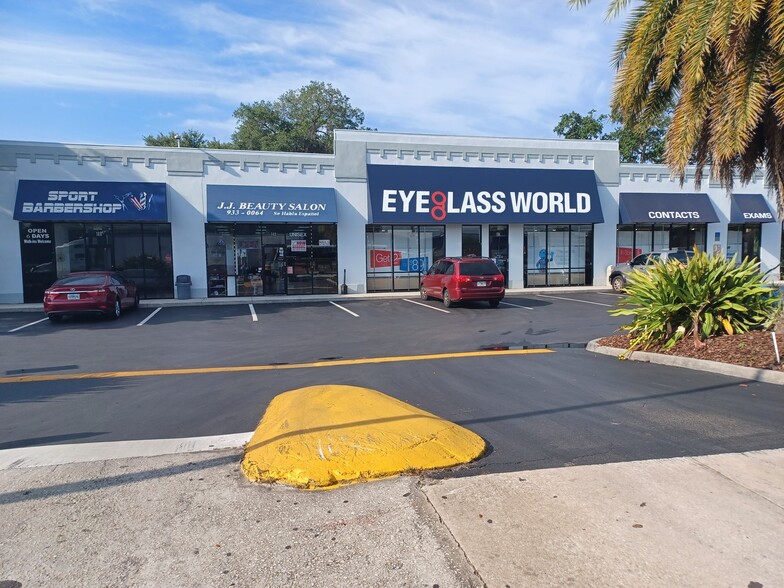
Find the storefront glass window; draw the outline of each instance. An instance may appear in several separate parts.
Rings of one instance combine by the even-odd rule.
[[[445,247],[445,230],[444,226],[390,225],[368,225],[366,229],[367,269],[367,286],[369,292],[418,290],[419,278],[435,261],[444,257]]]
[[[467,256],[471,255],[476,256],[482,256],[481,231],[481,225],[462,225],[462,255]]]
[[[54,224],[46,222],[22,222],[19,224],[23,279],[24,303],[42,302],[44,291],[56,280],[57,276],[54,252]]]
[[[524,261],[526,278],[525,283],[526,286],[543,286],[547,285],[546,274],[547,266],[549,262],[549,251],[547,245],[547,238],[546,227],[543,225],[525,225],[525,241]]]
[[[592,283],[592,251],[593,230],[591,225],[525,225],[524,230],[524,265],[525,283],[526,287],[545,286],[573,286]]]
[[[635,247],[635,232],[633,227],[625,226],[619,226],[617,231],[616,264],[625,263],[629,261],[634,257],[642,253],[641,249]]]
[[[728,225],[727,259],[737,255],[736,262],[740,264],[745,258],[759,260],[761,243],[761,224],[743,224],[739,225]]]
[[[589,285],[589,275],[591,280],[593,275],[593,251],[592,226],[588,225],[572,225],[570,233],[570,275],[569,284],[573,286],[580,285]]]
[[[55,223],[55,259],[57,272],[57,276],[59,277],[72,272],[84,271],[88,269],[87,265],[86,242],[84,235],[84,226],[80,223]]]
[[[417,226],[393,226],[393,237],[395,256],[393,265],[394,271],[394,283],[393,287],[394,291],[409,290],[416,290],[419,286],[419,277],[423,263],[419,254],[419,234]]]
[[[26,302],[40,302],[44,290],[57,278],[69,273],[81,271],[114,270],[122,273],[137,284],[141,298],[173,298],[171,230],[169,223],[128,223],[20,223],[23,270],[24,298]]]
[[[392,276],[392,270],[393,262],[392,225],[372,225],[367,227],[366,232],[367,262],[367,287],[369,292],[393,291]]]
[[[696,246],[698,250],[705,251],[707,235],[707,228],[705,224],[639,225],[622,225],[618,227],[617,238],[616,259],[617,263],[624,263],[633,257],[642,253],[672,249],[684,249],[691,250]]]
[[[251,296],[297,294],[338,293],[337,267],[337,224],[304,224],[300,225],[239,223],[235,224],[217,223],[208,223],[206,227],[208,290],[208,296]]]

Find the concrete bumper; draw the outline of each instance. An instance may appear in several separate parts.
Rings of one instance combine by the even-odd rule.
[[[469,462],[481,456],[485,450],[485,442],[471,431],[374,390],[352,386],[320,385],[286,392],[273,399],[257,429],[246,446],[242,469],[250,480],[265,482],[281,482],[302,488],[315,489],[328,489],[349,483],[392,476],[398,474],[453,466]]]

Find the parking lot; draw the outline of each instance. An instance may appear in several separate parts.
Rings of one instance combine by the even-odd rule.
[[[271,398],[284,391],[317,384],[351,384],[376,389],[474,430],[489,442],[492,451],[465,473],[612,461],[781,447],[784,436],[780,430],[784,404],[777,386],[745,382],[704,372],[629,362],[589,353],[583,348],[588,341],[613,333],[624,320],[607,314],[621,296],[610,291],[515,293],[494,310],[485,303],[470,303],[447,309],[438,301],[421,301],[419,297],[364,299],[346,297],[320,301],[190,306],[143,307],[114,321],[79,317],[54,325],[36,312],[0,312],[0,412],[0,448],[113,440],[175,438],[253,431]]]

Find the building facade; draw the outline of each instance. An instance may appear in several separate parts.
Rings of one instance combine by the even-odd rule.
[[[495,258],[510,288],[607,285],[607,267],[649,250],[695,247],[719,255],[759,258],[763,271],[775,270],[780,262],[782,232],[774,192],[766,187],[761,173],[731,194],[707,179],[698,190],[691,175],[681,187],[664,166],[620,164],[617,143],[609,142],[414,135],[342,130],[335,133],[335,154],[327,155],[173,148],[96,146],[0,141],[0,240],[5,255],[0,258],[0,303],[40,302],[45,288],[58,276],[78,270],[119,269],[140,286],[142,298],[174,298],[176,276],[189,276],[192,297],[243,297],[405,291],[417,291],[421,273],[443,256],[478,255]]]

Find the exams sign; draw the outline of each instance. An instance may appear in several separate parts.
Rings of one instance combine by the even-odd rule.
[[[588,170],[564,171],[560,170],[485,168],[460,168],[384,165],[368,165],[368,181],[372,223],[407,222],[420,224],[437,223],[571,223],[602,223],[603,219],[594,171]]]

